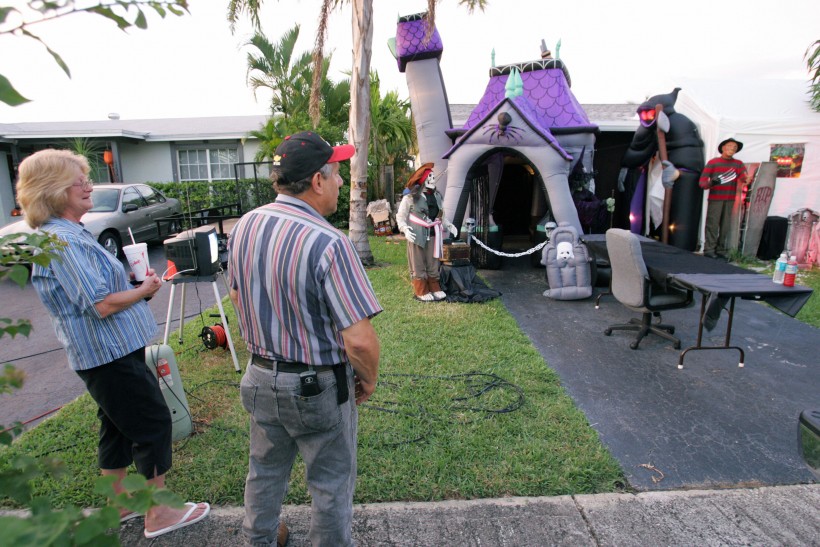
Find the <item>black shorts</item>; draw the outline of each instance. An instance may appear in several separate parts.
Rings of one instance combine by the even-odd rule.
[[[98,451],[98,462],[101,469],[109,470],[125,468],[134,463],[139,473],[150,479],[166,473],[171,467],[172,426],[171,415],[160,389],[156,374],[146,366],[144,347],[107,364],[87,370],[77,371],[97,405],[100,428]]]

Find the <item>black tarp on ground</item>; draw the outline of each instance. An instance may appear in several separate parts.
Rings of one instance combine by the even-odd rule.
[[[447,295],[447,302],[470,303],[481,303],[499,297],[501,293],[488,287],[476,274],[476,269],[471,263],[463,266],[455,266],[441,265],[440,277],[441,286]]]
[[[639,490],[657,490],[808,483],[816,480],[800,458],[797,441],[797,420],[802,409],[820,406],[820,367],[816,352],[820,345],[820,331],[759,303],[737,300],[732,342],[746,349],[746,368],[738,368],[736,350],[689,352],[683,370],[677,370],[678,354],[666,340],[651,336],[643,340],[638,351],[628,347],[634,333],[616,332],[609,338],[602,333],[607,326],[638,316],[609,296],[603,298],[600,309],[595,311],[593,298],[580,301],[554,301],[540,295],[545,288],[543,268],[532,268],[526,257],[505,260],[504,270],[478,272],[491,286],[503,293],[502,301],[545,359],[560,376],[564,386],[623,469],[631,486]],[[684,348],[696,342],[699,306],[663,313],[664,321],[675,325]],[[722,344],[726,323],[725,313],[714,331],[705,334],[704,343]]]

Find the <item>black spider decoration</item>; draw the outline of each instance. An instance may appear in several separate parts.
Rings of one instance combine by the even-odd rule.
[[[490,133],[489,142],[491,145],[494,139],[499,142],[503,137],[505,140],[518,142],[524,134],[524,130],[518,127],[510,125],[512,118],[508,112],[500,112],[497,117],[499,124],[490,124],[484,129],[483,134]]]

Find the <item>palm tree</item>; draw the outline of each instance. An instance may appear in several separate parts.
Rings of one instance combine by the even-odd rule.
[[[259,147],[253,161],[262,162],[269,160],[273,157],[276,148],[284,139],[284,137],[291,133],[287,119],[283,116],[274,116],[267,119],[266,123],[258,130],[251,131],[249,135],[259,140]]]
[[[349,141],[356,146],[357,153],[351,160],[351,186],[349,236],[357,250],[363,263],[369,265],[374,262],[366,231],[367,166],[370,123],[370,91],[369,80],[373,33],[372,22],[373,0],[352,0],[353,62],[350,91]],[[320,74],[329,15],[332,10],[342,4],[345,0],[323,0],[313,55],[314,68],[310,110],[314,126],[318,127],[320,107],[319,93],[321,82]],[[240,15],[246,11],[257,30],[260,26],[259,11],[264,0],[229,0],[228,19],[232,30]],[[483,10],[489,0],[459,0],[459,5],[465,5],[471,14],[476,8]],[[427,0],[431,30],[435,24],[435,5],[437,0]]]
[[[64,147],[73,152],[86,158],[89,164],[90,170],[90,178],[98,182],[105,179],[99,176],[103,167],[102,156],[106,146],[104,142],[84,137],[74,137],[66,139]]]
[[[810,101],[812,108],[816,111],[820,112],[820,40],[816,40],[806,51],[805,57],[810,75],[810,91],[811,97]]]
[[[325,76],[323,80],[321,88],[322,108],[321,119],[327,121],[332,125],[344,128],[346,130],[349,119],[350,97],[350,82],[347,78],[338,82],[333,82],[327,78],[330,62],[326,58],[324,69]]]
[[[273,157],[276,148],[286,136],[304,129],[311,123],[307,110],[310,99],[311,53],[303,53],[295,63],[290,63],[294,56],[293,50],[300,28],[296,26],[283,36],[279,43],[273,45],[262,33],[257,33],[248,44],[257,48],[259,54],[248,54],[249,81],[255,90],[264,86],[272,91],[271,109],[272,115],[259,130],[251,131],[250,135],[258,139],[260,144],[254,161],[264,161]],[[329,57],[322,62],[320,99],[322,135],[333,142],[338,142],[343,139],[348,120],[349,98],[349,82],[345,80],[335,83],[326,78],[331,63]]]
[[[395,90],[388,92],[382,99],[380,91],[380,81],[378,73],[374,71],[371,75],[371,111],[370,153],[377,167],[379,175],[379,183],[376,198],[387,197],[392,204],[392,195],[387,195],[387,173],[392,170],[394,163],[400,158],[406,157],[408,152],[413,147],[413,130],[409,113],[410,106],[408,101],[401,100]]]
[[[258,32],[245,44],[253,47],[257,51],[247,53],[248,81],[254,92],[260,88],[269,89],[273,95],[271,101],[271,113],[282,113],[286,118],[298,112],[306,111],[310,100],[311,72],[311,55],[307,51],[297,58],[294,54],[294,48],[299,35],[300,25],[296,25],[283,35],[278,43],[272,44],[264,34]]]

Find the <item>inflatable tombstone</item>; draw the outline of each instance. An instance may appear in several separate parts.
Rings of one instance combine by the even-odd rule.
[[[665,136],[668,159],[681,174],[674,183],[669,223],[675,228],[670,230],[669,243],[677,247],[691,251],[695,250],[698,244],[703,191],[698,184],[700,173],[704,167],[703,142],[694,123],[687,117],[676,112],[674,108],[680,88],[675,88],[671,93],[653,96],[640,105],[637,110],[641,124],[622,160],[622,169],[619,178],[619,187],[630,204],[630,232],[643,234],[645,204],[650,188],[649,174],[651,161],[658,152],[658,121],[655,113],[656,105],[660,104],[669,123]],[[655,226],[660,227],[660,219],[653,219]]]
[[[543,295],[556,300],[574,300],[587,298],[592,295],[590,264],[587,248],[579,239],[577,230],[567,223],[561,222],[559,227],[553,230],[548,244],[543,248],[541,265],[546,266],[547,279],[550,287]]]

